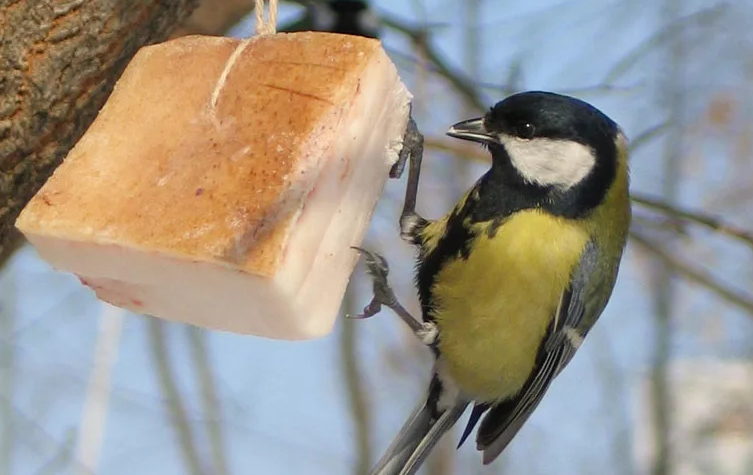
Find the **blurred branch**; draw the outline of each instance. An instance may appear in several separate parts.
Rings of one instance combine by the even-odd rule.
[[[662,200],[644,195],[639,195],[633,194],[632,198],[634,202],[641,205],[661,212],[672,217],[695,223],[716,232],[736,239],[752,247],[753,247],[753,232],[735,226],[724,222],[719,218],[701,212],[697,212],[684,209],[666,202]]]
[[[576,96],[581,95],[614,93],[634,91],[638,86],[621,86],[606,83],[590,86],[579,87],[573,88],[559,88],[555,91],[561,94]],[[475,85],[480,88],[497,92],[501,92],[504,96],[512,93],[510,85],[516,82],[516,76],[520,71],[519,66],[516,67],[511,67],[512,74],[512,78],[507,81],[507,84],[502,85],[480,82],[476,82]],[[521,62],[515,62],[517,66]]]
[[[719,4],[712,7],[698,11],[678,19],[656,32],[628,54],[616,63],[610,70],[603,81],[604,84],[610,84],[616,82],[618,78],[626,73],[648,54],[669,42],[679,33],[686,30],[689,26],[700,25],[718,19],[728,6],[724,4]]]
[[[481,97],[478,90],[474,85],[472,80],[450,66],[441,56],[436,48],[432,46],[430,28],[417,26],[391,16],[382,14],[382,20],[386,26],[408,37],[413,43],[417,50],[422,51],[426,59],[434,67],[431,69],[448,81],[466,101],[482,112],[489,107]]]
[[[35,472],[35,475],[55,475],[65,472],[64,467],[70,463],[73,453],[74,444],[77,437],[77,431],[73,429],[69,429],[65,435],[64,440],[61,442],[57,452],[44,464]],[[80,465],[79,470],[92,475],[95,472],[89,472],[87,468]],[[9,474],[12,472],[0,472]]]
[[[193,432],[187,416],[186,410],[171,367],[168,350],[166,344],[164,330],[165,324],[156,317],[147,317],[149,328],[149,338],[152,353],[156,367],[159,384],[168,406],[171,422],[178,438],[178,442],[186,465],[187,472],[193,475],[204,475],[201,459],[195,446]]]
[[[14,435],[18,438],[18,442],[27,446],[30,451],[35,453],[44,452],[53,453],[53,459],[58,455],[62,457],[66,452],[65,446],[69,441],[71,437],[75,437],[75,430],[67,431],[63,441],[57,441],[37,420],[26,414],[18,405],[11,408],[13,412],[12,416],[17,419],[19,423],[14,424]],[[70,465],[89,475],[95,475],[74,459],[70,461]],[[0,402],[8,402],[6,397],[0,393]],[[23,438],[19,436],[23,434]],[[49,462],[43,465],[48,465]]]
[[[632,421],[629,409],[630,405],[627,395],[630,393],[626,373],[621,367],[619,359],[615,351],[615,347],[611,334],[604,332],[597,338],[592,339],[594,354],[598,354],[599,358],[591,358],[598,376],[597,381],[601,390],[601,398],[603,410],[596,414],[600,421],[603,420],[605,432],[611,434],[611,439],[609,445],[612,470],[612,475],[633,475],[637,471],[632,457],[633,449],[633,442],[630,429]]]
[[[16,280],[14,275],[9,275],[8,281],[3,288],[3,295],[0,301],[0,443],[0,474],[12,474],[16,434],[14,428],[13,405],[15,394],[15,378],[16,374],[15,355],[16,346],[13,340],[13,336],[16,323]]]
[[[673,397],[669,371],[669,363],[672,356],[672,316],[675,305],[676,286],[674,281],[675,269],[662,259],[653,263],[654,271],[651,276],[654,285],[652,289],[655,320],[655,331],[652,363],[650,396],[653,413],[652,421],[654,430],[653,437],[655,452],[651,465],[651,475],[671,475],[674,467],[672,454],[671,437],[673,422]],[[665,39],[673,39],[667,45],[664,63],[666,71],[658,91],[668,111],[670,127],[664,145],[662,176],[662,193],[664,201],[671,204],[677,199],[680,183],[680,170],[683,147],[683,121],[685,110],[685,91],[683,85],[683,63],[686,57],[684,37],[675,34],[686,30],[669,27],[670,34],[658,36],[661,40],[649,48],[665,43]],[[676,15],[682,10],[683,0],[664,0],[661,5],[661,16],[665,23],[671,25],[686,25],[685,19],[676,20]],[[667,242],[675,241],[670,238]]]
[[[479,146],[473,145],[465,141],[461,142],[450,138],[425,135],[425,148],[435,150],[452,154],[463,159],[469,159],[484,163],[490,163],[490,157],[488,152]]]
[[[358,362],[356,325],[358,320],[346,319],[341,320],[340,346],[342,367],[346,390],[355,429],[355,440],[357,456],[356,475],[368,475],[372,460],[371,445],[371,415]],[[349,288],[344,298],[343,307],[351,314],[356,315],[359,311],[354,304],[352,296],[353,291]]]
[[[212,473],[218,475],[228,475],[228,471],[225,453],[226,451],[221,422],[222,416],[218,398],[215,390],[217,386],[214,374],[209,359],[209,353],[207,349],[207,331],[193,326],[185,326],[189,342],[194,367],[198,375],[201,396],[205,414],[205,423],[208,436],[213,467]]]
[[[671,122],[667,121],[665,122],[646,129],[630,140],[629,147],[630,152],[633,153],[638,149],[668,130],[671,126]]]
[[[81,468],[78,472],[82,475],[89,472],[96,473],[100,456],[111,387],[111,374],[118,352],[122,327],[125,316],[125,310],[104,303],[100,303],[102,310],[99,321],[100,326],[92,361],[92,369],[86,392],[78,435],[76,458],[82,467],[86,467],[86,473]]]
[[[687,223],[683,221],[662,215],[657,215],[648,213],[634,212],[638,210],[634,210],[631,226],[638,227],[643,230],[650,231],[668,232],[685,237],[688,235],[687,228]]]
[[[381,13],[380,18],[383,24],[387,27],[406,36],[410,39],[417,51],[421,51],[431,66],[429,70],[441,76],[451,84],[464,99],[480,111],[486,110],[488,106],[479,93],[472,80],[459,71],[449,65],[442,57],[431,41],[431,31],[438,25],[417,25],[397,18],[393,16]],[[308,0],[288,0],[289,4],[307,5]],[[413,61],[419,62],[418,58]]]
[[[679,275],[692,282],[704,287],[722,299],[749,313],[753,314],[753,296],[730,289],[723,283],[714,278],[712,275],[690,264],[675,256],[655,240],[648,237],[640,230],[632,229],[630,235],[633,241],[646,251],[650,253],[670,267]]]

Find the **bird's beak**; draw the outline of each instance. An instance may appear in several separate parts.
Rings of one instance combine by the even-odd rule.
[[[484,117],[466,120],[455,124],[446,132],[447,135],[455,138],[488,144],[499,144],[499,138],[487,130],[484,124]]]

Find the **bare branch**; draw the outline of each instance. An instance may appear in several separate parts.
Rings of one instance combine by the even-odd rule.
[[[68,465],[73,457],[74,447],[77,436],[77,430],[69,429],[65,435],[64,439],[60,444],[56,453],[44,464],[35,472],[35,475],[55,475],[65,472],[64,468]],[[89,472],[84,468],[79,468],[79,472],[86,471],[87,475],[91,475],[95,472]],[[12,472],[1,472],[10,474]]]
[[[438,51],[431,43],[430,31],[425,28],[421,28],[390,16],[383,15],[382,20],[386,26],[391,28],[409,37],[417,49],[423,52],[427,61],[429,62],[439,75],[448,81],[466,101],[480,111],[486,110],[489,106],[479,93],[478,89],[474,85],[472,80],[450,66],[441,56]]]
[[[631,139],[629,144],[630,152],[634,153],[635,151],[666,132],[672,125],[670,121],[666,121],[666,122],[656,125],[645,130],[640,133],[635,137]]]
[[[575,96],[584,95],[619,93],[625,93],[634,91],[640,86],[622,86],[604,83],[606,84],[596,84],[598,85],[569,88],[558,88],[553,91],[562,94]],[[511,77],[506,82],[508,83],[503,85],[478,82],[474,84],[481,89],[489,90],[502,93],[504,95],[508,95],[519,88],[514,85],[517,83],[516,74],[519,74],[519,66],[511,68]]]
[[[13,413],[16,388],[16,347],[13,338],[16,325],[16,276],[10,275],[9,282],[4,286],[2,298],[0,302],[0,397],[0,448],[0,474],[12,474],[16,436]]]
[[[678,34],[691,26],[705,24],[717,20],[727,10],[727,5],[719,4],[714,6],[688,15],[673,22],[655,33],[613,66],[606,76],[603,82],[605,84],[610,84],[614,83],[638,63],[646,56],[671,40]]]
[[[725,301],[747,312],[753,314],[753,296],[731,289],[723,283],[716,279],[708,273],[682,260],[671,253],[661,246],[658,242],[648,237],[639,230],[633,229],[630,235],[631,239],[643,249],[649,252],[669,266],[679,275],[690,281],[695,283],[707,289]]]
[[[207,332],[203,329],[187,325],[185,327],[193,360],[193,365],[198,375],[202,404],[206,415],[205,420],[213,466],[212,474],[225,475],[229,474],[226,458],[226,449],[221,422],[222,418],[222,413],[216,391],[217,383],[212,367],[209,361],[209,352],[207,348]]]
[[[659,199],[640,194],[633,194],[632,198],[634,202],[641,205],[663,213],[674,218],[685,220],[705,227],[718,233],[731,237],[740,241],[753,248],[753,232],[730,224],[723,221],[719,218],[705,213],[688,210],[668,203]]]
[[[155,364],[160,387],[167,403],[171,422],[177,436],[179,447],[182,452],[187,472],[192,475],[204,475],[203,465],[195,445],[193,431],[187,415],[186,409],[174,375],[171,366],[169,354],[166,344],[164,330],[165,324],[159,319],[152,317],[147,317],[149,328],[149,335],[150,345]]]
[[[355,475],[368,475],[372,460],[371,443],[371,414],[358,362],[356,325],[358,321],[351,319],[341,319],[340,345],[342,368],[348,400],[355,427],[355,441],[357,456]],[[355,314],[359,311],[353,301],[351,289],[349,287],[342,306],[351,314]]]

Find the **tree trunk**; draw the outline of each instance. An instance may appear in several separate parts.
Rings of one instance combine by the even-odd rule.
[[[41,186],[94,119],[127,64],[141,46],[165,40],[196,7],[199,0],[174,0],[168,1],[134,0],[0,0],[0,59],[2,63],[0,79],[0,263],[13,249],[13,225],[21,209]]]

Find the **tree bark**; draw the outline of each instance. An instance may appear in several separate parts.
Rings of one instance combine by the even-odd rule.
[[[0,0],[0,58],[2,62],[0,78],[0,262],[5,260],[13,248],[13,225],[21,209],[38,190],[95,118],[127,64],[140,47],[165,40],[198,5],[198,0],[153,1],[147,0]]]

